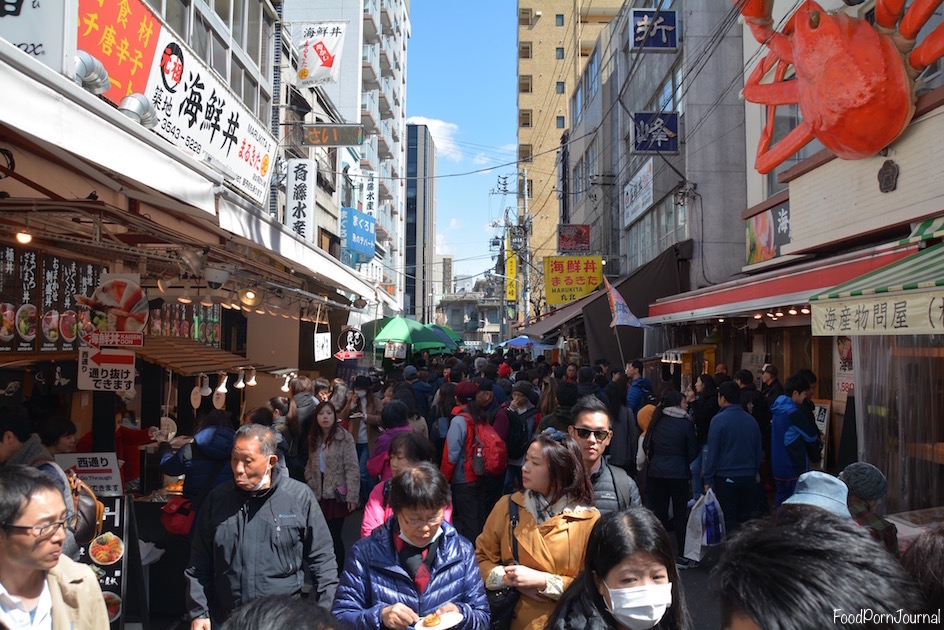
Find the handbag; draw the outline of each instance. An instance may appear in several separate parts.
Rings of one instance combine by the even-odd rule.
[[[489,630],[509,630],[515,607],[520,598],[520,591],[511,587],[504,587],[498,590],[486,590],[491,614]],[[518,506],[513,502],[510,494],[508,495],[512,553],[515,564],[518,564],[518,546],[514,534],[519,518]]]
[[[101,534],[104,516],[104,504],[99,500],[94,492],[87,484],[80,480],[74,470],[70,470],[68,476],[70,491],[73,501],[73,507],[78,518],[74,533],[77,544],[86,545]]]
[[[189,536],[193,529],[195,518],[200,506],[210,490],[223,467],[227,462],[222,460],[205,483],[197,497],[193,501],[181,496],[174,497],[162,507],[160,520],[166,531],[172,534],[184,536]]]

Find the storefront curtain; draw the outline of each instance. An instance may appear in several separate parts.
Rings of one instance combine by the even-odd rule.
[[[885,500],[885,513],[894,513],[944,505],[944,335],[916,335],[912,336],[853,336],[853,355],[855,379],[855,398],[860,460],[873,464],[885,472],[890,485]]]

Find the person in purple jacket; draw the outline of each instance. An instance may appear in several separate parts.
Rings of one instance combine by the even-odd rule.
[[[440,616],[445,627],[469,630],[488,627],[490,618],[488,602],[472,545],[444,520],[444,510],[451,502],[449,486],[440,470],[430,462],[421,462],[396,474],[391,484],[389,500],[395,514],[368,536],[354,544],[349,553],[331,611],[342,622],[353,628],[387,628],[391,630],[405,630],[432,613]]]

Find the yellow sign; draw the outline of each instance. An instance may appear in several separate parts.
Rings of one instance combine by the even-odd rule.
[[[545,292],[548,305],[556,306],[569,303],[593,292],[603,282],[603,271],[602,258],[598,256],[561,256],[557,257],[544,257]]]
[[[505,270],[505,299],[509,302],[516,302],[518,298],[517,293],[517,254],[506,247]]]

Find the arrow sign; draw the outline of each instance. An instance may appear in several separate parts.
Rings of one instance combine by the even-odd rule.
[[[89,360],[100,366],[111,365],[133,365],[135,360],[135,355],[133,352],[129,353],[113,353],[105,351],[100,351],[90,355]]]
[[[329,51],[323,42],[319,42],[313,46],[313,49],[321,60],[323,66],[329,68],[333,67],[335,56],[331,55]]]
[[[342,350],[335,353],[334,357],[339,360],[343,361],[346,360],[363,358],[364,355],[362,351],[346,351]]]

